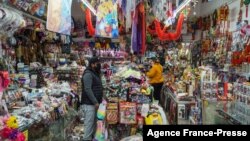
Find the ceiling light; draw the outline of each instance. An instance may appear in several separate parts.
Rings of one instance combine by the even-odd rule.
[[[95,15],[97,15],[97,13],[93,6],[86,0],[81,0],[84,5],[89,8],[91,12]]]

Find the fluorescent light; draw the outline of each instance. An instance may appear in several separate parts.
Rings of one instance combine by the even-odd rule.
[[[87,6],[94,15],[97,15],[97,13],[93,6],[86,0],[81,0],[85,6]]]
[[[191,2],[191,0],[187,0],[183,2],[174,12],[175,16],[176,15],[186,6]]]
[[[173,24],[171,22],[173,18],[175,18],[178,13],[192,1],[193,0],[187,0],[183,2],[173,13],[173,17],[169,17],[164,23],[167,25],[168,24]]]

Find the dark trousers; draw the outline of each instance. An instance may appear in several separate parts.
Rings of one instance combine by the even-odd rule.
[[[164,83],[154,83],[156,84],[152,84],[152,85],[154,89],[154,99],[159,101],[160,99],[161,91],[163,84]]]

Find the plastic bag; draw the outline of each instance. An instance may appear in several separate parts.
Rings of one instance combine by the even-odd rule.
[[[121,141],[143,141],[143,139],[141,135],[135,135],[133,136],[127,137],[122,139]]]
[[[104,120],[106,115],[106,109],[107,105],[106,101],[103,101],[99,106],[97,113],[97,118],[100,120]]]

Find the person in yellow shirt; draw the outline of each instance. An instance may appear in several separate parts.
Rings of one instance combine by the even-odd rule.
[[[151,64],[152,66],[150,70],[146,74],[149,79],[149,83],[153,86],[154,90],[154,100],[158,100],[159,102],[162,87],[163,85],[164,80],[163,75],[163,69],[162,65],[161,65],[159,60],[155,58],[153,58]]]

